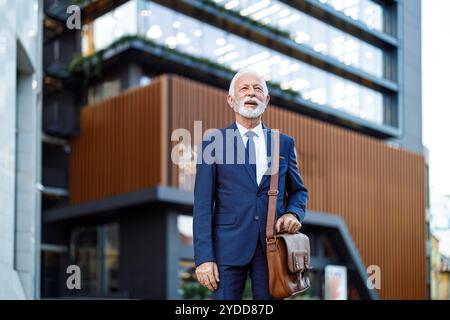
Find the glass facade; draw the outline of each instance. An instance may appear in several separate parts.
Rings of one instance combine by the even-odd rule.
[[[383,77],[383,54],[382,50],[325,23],[287,5],[280,1],[262,0],[243,0],[237,1],[215,0],[216,3],[222,5],[226,8],[238,12],[241,16],[245,16],[264,25],[267,25],[288,33],[291,39],[297,43],[310,47],[317,52],[334,58],[345,64],[354,66],[379,77]],[[363,3],[371,1],[338,1],[347,3],[359,2],[358,9]],[[354,11],[353,6],[351,11],[352,15]]]
[[[383,124],[383,94],[371,89],[275,51],[223,30],[212,26],[166,7],[148,1],[132,0],[95,20],[91,27],[85,27],[84,54],[88,53],[89,34],[93,40],[94,50],[102,49],[122,36],[137,34],[147,37],[156,43],[199,58],[204,58],[220,64],[233,70],[237,70],[245,67],[256,70],[263,75],[266,80],[280,83],[282,89],[289,89],[299,92],[303,98],[317,104],[336,109],[377,124]],[[319,34],[314,33],[311,37],[315,42],[321,39]],[[330,42],[338,42],[335,38]]]
[[[354,20],[360,21],[364,24],[369,28],[379,31],[383,31],[383,10],[382,6],[370,0],[317,0],[320,2],[327,5],[331,6],[334,10],[339,11],[346,15]]]

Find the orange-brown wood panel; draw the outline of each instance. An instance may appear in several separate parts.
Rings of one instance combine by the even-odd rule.
[[[387,146],[381,141],[286,110],[270,105],[262,119],[270,128],[277,128],[295,138],[300,170],[310,195],[308,210],[330,213],[343,218],[366,266],[375,265],[381,267],[381,284],[380,297],[386,299],[426,299],[425,218],[425,165],[423,157],[408,151]],[[177,76],[163,76],[156,79],[148,86],[126,92],[117,97],[83,108],[81,116],[81,134],[72,143],[70,194],[71,203],[79,203],[159,184],[179,185],[179,169],[169,161],[170,151],[178,141],[170,142],[170,134],[176,128],[186,128],[194,136],[194,121],[202,121],[202,130],[228,126],[234,119],[233,112],[226,103],[227,92]]]
[[[159,184],[167,184],[166,176],[168,163],[166,155],[168,134],[167,129],[167,99],[164,98],[167,93],[167,77],[161,77],[154,80],[151,85],[128,91],[120,95],[95,104],[84,107],[81,111],[81,128],[79,137],[74,138],[71,143],[72,151],[70,166],[70,204],[77,204],[153,186]]]

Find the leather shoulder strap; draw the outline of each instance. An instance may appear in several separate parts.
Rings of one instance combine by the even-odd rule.
[[[275,234],[276,212],[276,207],[278,192],[279,194],[278,187],[279,165],[279,142],[280,144],[279,131],[277,130],[271,130],[273,142],[272,155],[270,187],[268,194],[269,198],[268,207],[268,213],[266,227],[266,240],[273,239]]]

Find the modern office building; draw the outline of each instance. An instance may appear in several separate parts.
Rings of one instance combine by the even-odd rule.
[[[20,0],[18,1],[0,1],[0,156],[0,299],[31,299],[40,297],[40,216],[41,186],[40,181],[42,89],[41,83],[42,75],[42,0]]]
[[[269,127],[278,128],[295,138],[301,171],[311,196],[303,231],[312,239],[313,286],[303,298],[324,298],[324,268],[328,265],[341,265],[347,267],[349,299],[423,299],[427,297],[426,212],[426,162],[423,154],[421,120],[420,0],[267,0],[79,1],[83,26],[78,31],[66,28],[68,1],[45,1],[43,145],[42,250],[42,295],[46,297],[81,296],[164,298],[203,297],[207,294],[193,282],[192,232],[189,225],[193,201],[192,191],[195,175],[196,140],[206,129],[229,126],[234,116],[226,104],[226,92],[233,73],[244,67],[258,70],[269,84],[271,103],[263,119]],[[82,290],[68,290],[65,286],[66,268],[72,264],[80,265],[82,273]],[[172,133],[181,127],[192,133],[192,142],[180,141]],[[367,287],[367,278],[375,274],[381,286]],[[174,153],[180,157],[178,166],[171,161]],[[195,121],[201,121],[201,128],[196,130]]]

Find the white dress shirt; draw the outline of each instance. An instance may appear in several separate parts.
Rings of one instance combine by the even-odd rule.
[[[266,149],[266,143],[264,133],[261,122],[257,126],[251,130],[249,130],[240,124],[236,120],[236,124],[242,137],[244,145],[246,145],[248,138],[245,134],[249,131],[253,131],[256,135],[253,139],[255,144],[256,162],[256,172],[257,184],[259,185],[261,181],[263,176],[266,172],[268,168],[267,154]]]

